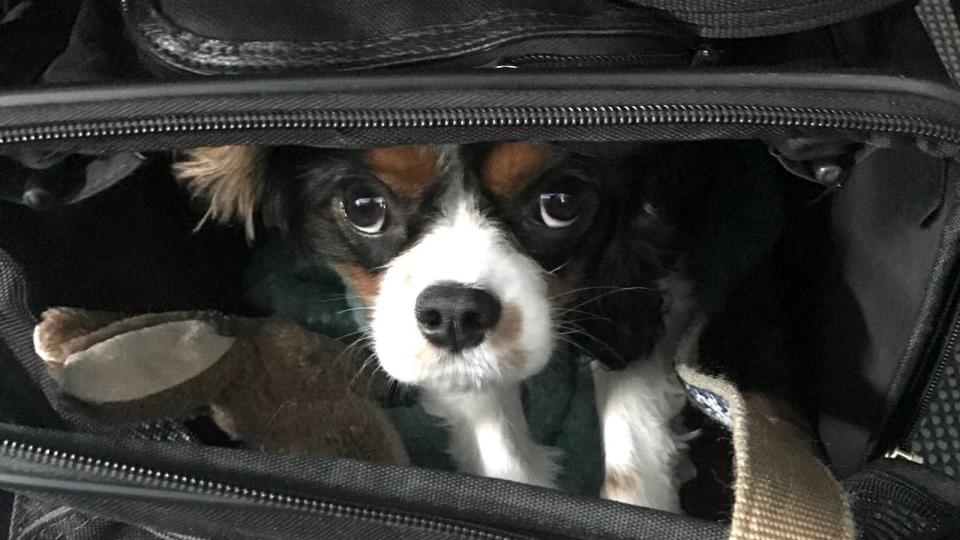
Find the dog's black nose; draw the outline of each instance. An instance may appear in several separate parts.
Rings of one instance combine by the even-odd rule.
[[[484,290],[450,282],[434,285],[426,288],[418,296],[415,307],[415,315],[420,331],[426,339],[435,345],[455,352],[478,345],[484,340],[485,332],[497,324],[501,313],[501,304],[497,298]]]

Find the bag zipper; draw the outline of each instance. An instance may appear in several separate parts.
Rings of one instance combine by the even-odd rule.
[[[922,416],[933,397],[948,363],[952,359],[958,338],[960,338],[960,321],[954,320],[945,345],[941,353],[934,371],[929,380],[923,395],[916,410],[918,414],[914,420],[908,432],[909,438],[913,438],[917,431],[922,420]]]
[[[695,50],[688,53],[593,55],[572,55],[541,53],[502,57],[490,65],[481,67],[496,69],[519,69],[524,68],[547,69],[582,68],[603,68],[649,66],[686,59],[688,60],[694,56]]]
[[[934,398],[940,382],[949,362],[953,361],[957,346],[960,341],[960,280],[960,274],[953,272],[953,283],[945,294],[946,302],[941,310],[947,314],[942,323],[930,332],[935,336],[929,353],[919,357],[919,369],[923,369],[925,364],[933,363],[929,372],[915,371],[911,378],[915,382],[904,389],[901,395],[901,403],[910,403],[909,396],[919,394],[920,398],[913,402],[913,407],[905,407],[906,414],[891,419],[884,430],[887,438],[879,441],[880,450],[886,450],[882,456],[892,459],[900,458],[923,464],[923,457],[912,452],[912,443],[919,431],[920,426],[930,403]],[[935,356],[935,360],[925,361]]]
[[[537,106],[515,107],[392,109],[322,109],[153,116],[123,120],[50,123],[41,125],[0,129],[0,145],[160,134],[261,130],[378,129],[461,127],[592,127],[665,124],[747,125],[770,127],[800,127],[841,129],[929,137],[960,144],[960,127],[932,121],[915,116],[867,112],[856,112],[825,108],[804,108],[769,106],[684,104],[645,105]]]
[[[904,457],[913,461],[922,463],[923,459],[919,456],[913,455],[911,447],[911,442],[917,435],[925,413],[937,390],[941,379],[948,363],[952,361],[960,335],[960,317],[954,316],[950,324],[950,330],[941,348],[932,372],[927,379],[920,398],[912,409],[911,419],[907,429],[894,447],[884,455],[888,457]]]
[[[511,537],[477,528],[409,513],[348,504],[272,491],[249,488],[233,484],[212,481],[197,477],[116,462],[5,439],[0,442],[0,455],[10,458],[24,460],[61,469],[95,475],[114,482],[118,480],[135,484],[140,487],[198,494],[276,508],[332,517],[343,517],[380,522],[385,524],[400,525],[472,539],[493,540],[505,540]]]

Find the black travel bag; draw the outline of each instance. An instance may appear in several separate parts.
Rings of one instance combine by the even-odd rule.
[[[519,0],[309,2],[304,0],[5,0],[0,9],[0,530],[12,539],[363,538],[960,538],[960,195],[960,3],[943,0]],[[689,355],[700,360],[679,370],[690,392],[688,422],[701,433],[690,445],[697,472],[681,493],[687,515],[676,515],[577,494],[441,470],[255,451],[229,439],[205,416],[119,428],[98,421],[66,403],[34,349],[33,330],[45,308],[64,305],[132,314],[205,309],[240,315],[263,315],[245,297],[244,271],[257,256],[240,226],[195,225],[204,212],[172,177],[170,165],[185,149],[240,144],[353,148],[413,144],[454,144],[506,140],[550,141],[582,147],[694,152],[697,162],[682,164],[700,176],[707,243],[725,254],[712,275],[737,276]],[[815,441],[802,449],[769,428],[749,396],[758,392],[796,401]]]

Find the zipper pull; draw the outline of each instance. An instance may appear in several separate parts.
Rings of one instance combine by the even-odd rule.
[[[709,43],[701,43],[694,52],[690,63],[691,67],[695,67],[714,66],[720,64],[724,52]]]
[[[845,174],[844,168],[834,161],[830,160],[816,160],[811,163],[813,173],[814,181],[819,184],[839,189],[842,185]]]
[[[494,70],[505,69],[518,69],[519,66],[507,63],[504,57],[498,57],[493,60],[485,64],[477,65],[474,69]]]
[[[841,137],[836,139],[809,137],[795,137],[771,141],[768,148],[771,155],[776,158],[787,171],[796,176],[826,187],[829,193],[834,193],[842,188],[849,175],[851,168],[859,161],[858,154],[863,154],[861,145]]]
[[[834,192],[843,187],[848,175],[848,170],[839,161],[838,157],[820,158],[805,160],[793,160],[771,148],[771,153],[787,171],[796,176],[823,186]]]
[[[906,460],[923,466],[925,460],[921,457],[908,451],[903,450],[899,447],[896,447],[882,455],[884,458],[896,460],[899,459]]]

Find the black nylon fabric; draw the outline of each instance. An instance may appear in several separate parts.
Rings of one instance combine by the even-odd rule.
[[[728,38],[761,36],[788,33],[819,27],[847,20],[894,5],[902,0],[827,0],[819,1],[799,0],[627,0],[634,4],[661,9],[683,21],[695,25],[699,35],[707,37]]]
[[[60,84],[87,81],[106,81],[123,78],[128,79],[136,79],[146,76],[139,66],[135,55],[123,33],[123,28],[117,3],[92,0],[76,0],[79,4],[72,26],[67,34],[69,39],[62,51],[45,66],[40,79],[44,84]]]
[[[33,0],[20,2],[16,1],[4,2],[0,9],[0,88],[7,86],[24,85],[36,80],[46,67],[65,47],[80,0]]]
[[[53,415],[48,403],[36,389],[47,387],[53,393],[53,386],[49,378],[41,370],[42,362],[28,362],[27,374],[18,359],[34,357],[32,339],[32,326],[36,323],[27,307],[27,291],[22,268],[5,252],[0,251],[0,305],[5,306],[0,312],[0,335],[3,339],[4,350],[0,357],[5,377],[0,385],[0,403],[3,407],[4,417],[30,425],[45,420],[54,426],[60,424],[59,417]]]
[[[38,501],[24,496],[18,497],[27,501],[34,513],[28,516],[25,527],[14,521],[11,540],[46,540],[52,538],[67,540],[222,540],[268,540],[331,539],[335,540],[411,538],[437,540],[480,538],[486,540],[496,540],[525,537],[518,535],[489,533],[479,536],[442,532],[400,524],[393,525],[333,518],[318,523],[296,512],[280,513],[254,508],[217,508],[194,510],[199,516],[188,525],[184,524],[184,508],[172,504],[154,503],[133,503],[128,499],[100,499],[36,495],[46,500]],[[102,516],[118,516],[139,522],[177,523],[176,530],[199,531],[189,533],[177,532],[152,526],[134,527],[121,522],[107,519]],[[68,505],[88,508],[92,512],[77,512]],[[230,527],[218,526],[228,520]]]
[[[933,390],[932,399],[918,420],[918,426],[909,443],[911,453],[921,458],[924,464],[951,477],[960,477],[960,351],[955,351],[947,361],[938,384]]]
[[[140,528],[92,514],[79,512],[69,506],[32,499],[23,495],[17,495],[14,510],[9,527],[9,540],[47,540],[57,538],[66,540],[192,540],[191,537],[174,533],[169,533],[153,528]]]
[[[948,540],[960,537],[960,516],[956,511],[960,504],[960,484],[938,473],[912,463],[901,460],[880,460],[844,481],[861,540],[905,540],[909,539]]]
[[[326,500],[419,515],[522,535],[579,538],[723,538],[725,525],[588,497],[579,497],[522,484],[410,467],[383,466],[348,460],[333,460],[304,456],[287,456],[241,450],[185,445],[160,444],[141,440],[122,440],[106,446],[101,438],[77,434],[31,430],[0,425],[0,439],[11,439],[44,447],[68,449],[70,453],[137,465],[180,475],[197,476],[209,481],[303,497],[319,497]],[[101,476],[86,468],[72,470],[25,458],[13,458],[0,454],[0,487],[10,488],[17,475],[54,481],[43,489],[19,484],[17,491],[33,492],[34,498],[69,497],[69,504],[80,509],[157,528],[166,523],[172,531],[188,534],[208,534],[234,530],[238,516],[227,510],[233,506],[217,499],[203,505],[191,499],[168,498],[162,505],[156,496],[142,500],[143,504],[125,503],[101,489],[102,497],[94,497],[92,492],[73,493],[68,483],[96,481],[102,485],[129,486],[138,484],[123,475]],[[348,518],[315,515],[298,517],[301,529],[283,531],[295,538],[316,538],[352,523]],[[242,504],[244,512],[253,512],[244,526],[268,531],[301,513]],[[164,492],[162,482],[146,484]]]

